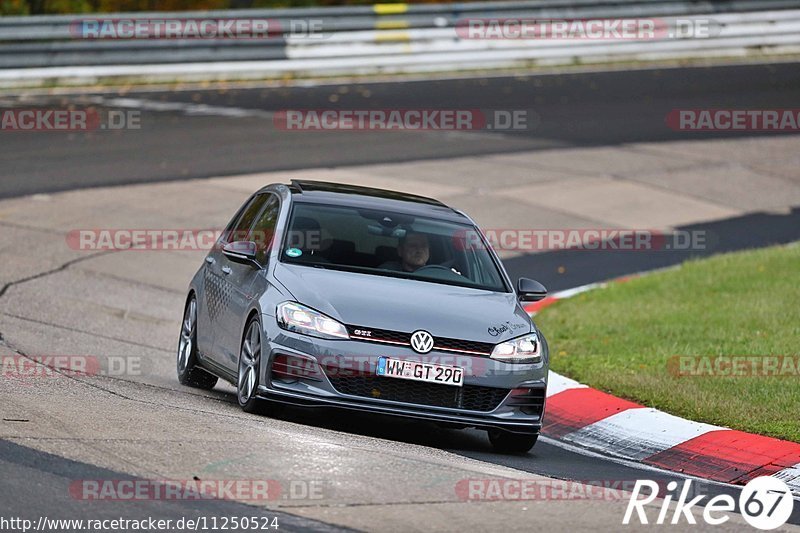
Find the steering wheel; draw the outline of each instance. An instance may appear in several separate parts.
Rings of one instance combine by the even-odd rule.
[[[457,274],[449,267],[445,266],[436,264],[437,265],[426,265],[420,268],[415,271],[417,273],[422,272],[428,270],[440,270],[445,271],[452,274]]]
[[[419,268],[414,272],[419,272],[427,270],[432,270],[437,269],[448,270],[450,269],[442,265],[426,265]]]

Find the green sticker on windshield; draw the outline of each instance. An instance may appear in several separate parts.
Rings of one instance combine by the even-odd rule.
[[[302,251],[298,248],[290,248],[285,251],[287,256],[294,258],[298,257],[302,255]]]

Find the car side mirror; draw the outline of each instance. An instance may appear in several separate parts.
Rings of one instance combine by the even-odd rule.
[[[261,268],[261,266],[256,259],[257,247],[256,243],[252,241],[235,241],[224,245],[222,251],[225,256],[232,261],[237,263],[251,266],[255,268]]]
[[[535,280],[527,278],[520,278],[518,281],[517,291],[519,300],[525,302],[535,302],[541,300],[547,296],[547,289],[539,282]]]

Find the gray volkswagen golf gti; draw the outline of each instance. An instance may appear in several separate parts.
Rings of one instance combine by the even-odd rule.
[[[549,359],[547,343],[519,302],[543,299],[547,290],[535,280],[520,278],[516,290],[493,250],[468,216],[433,199],[398,192],[314,181],[292,181],[290,185],[274,184],[259,190],[239,209],[190,283],[177,355],[177,373],[181,384],[210,390],[220,377],[236,385],[239,404],[246,412],[260,412],[277,402],[314,407],[335,407],[437,422],[449,427],[486,429],[494,448],[503,452],[527,452],[536,443],[544,412]]]

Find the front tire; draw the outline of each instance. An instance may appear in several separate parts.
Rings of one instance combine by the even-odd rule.
[[[197,300],[193,294],[186,304],[177,354],[177,374],[179,382],[183,385],[206,390],[212,389],[219,379],[208,373],[198,366],[197,349]]]
[[[521,434],[498,430],[488,430],[488,436],[491,443],[496,452],[508,454],[523,454],[529,452],[534,446],[538,439],[538,434]]]
[[[237,379],[237,398],[240,406],[246,413],[261,414],[265,413],[264,403],[256,397],[259,383],[261,356],[261,345],[262,331],[260,322],[257,317],[253,317],[248,323],[242,343],[239,359]]]

